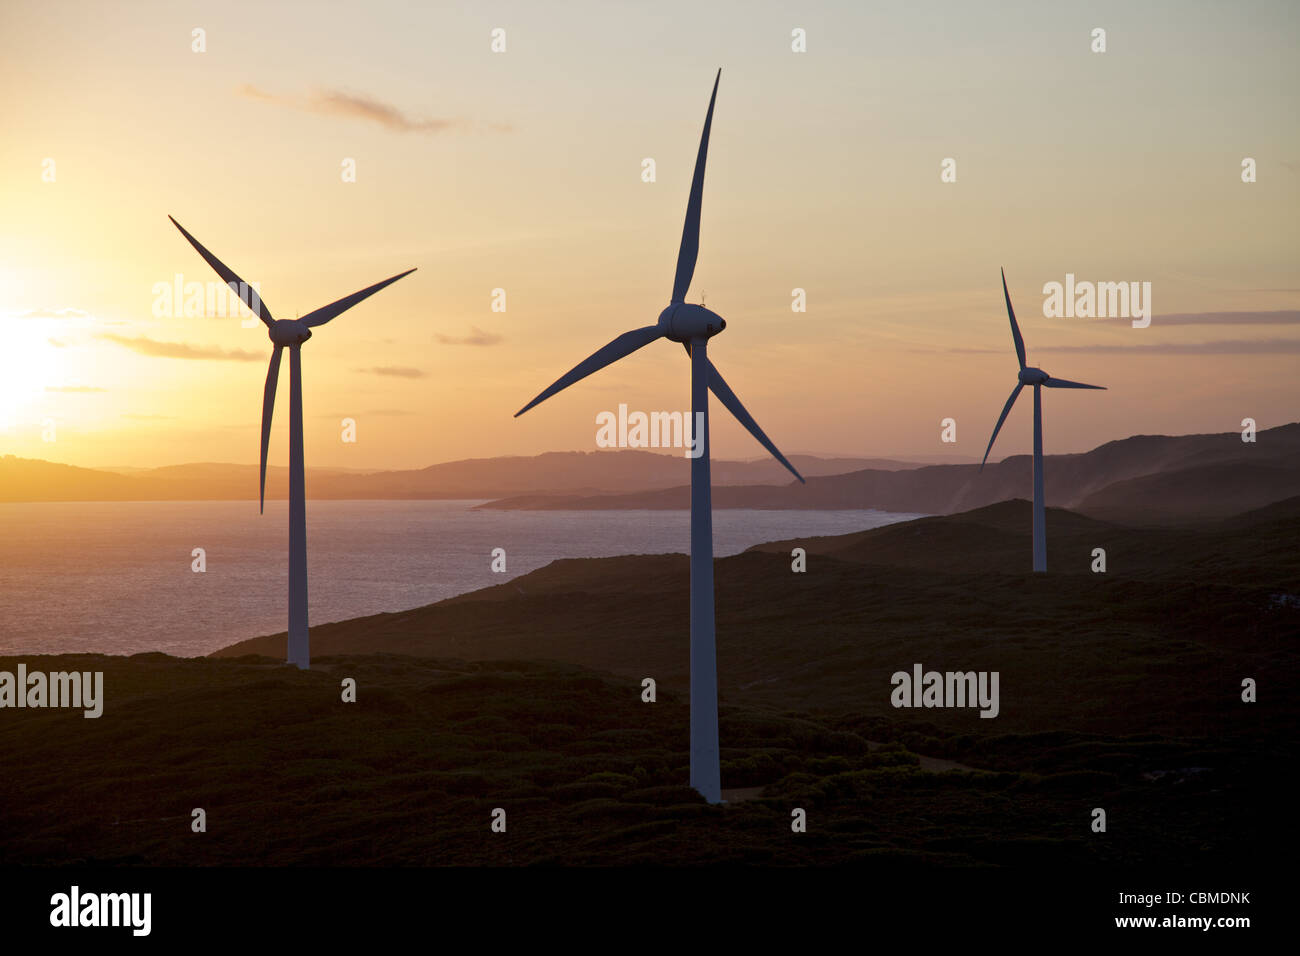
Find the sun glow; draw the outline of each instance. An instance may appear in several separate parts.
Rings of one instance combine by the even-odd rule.
[[[57,362],[56,349],[49,340],[53,331],[45,319],[20,315],[2,315],[0,319],[0,342],[4,343],[0,350],[0,428],[12,428],[25,421],[52,381]]]

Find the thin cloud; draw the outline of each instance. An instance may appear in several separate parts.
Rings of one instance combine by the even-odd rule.
[[[1135,345],[1093,345],[1053,346],[1050,351],[1058,351],[1103,354],[1218,354],[1222,355],[1235,354],[1244,355],[1290,353],[1300,353],[1300,339],[1262,339],[1258,340],[1224,340],[1195,343],[1172,342]]]
[[[435,338],[440,344],[447,345],[490,346],[504,342],[504,337],[500,335],[486,332],[476,327],[471,327],[471,335],[460,337],[436,334]]]
[[[1300,310],[1276,310],[1274,311],[1252,311],[1154,314],[1151,325],[1300,325]],[[1123,317],[1109,320],[1127,325],[1131,323],[1131,318]]]
[[[360,415],[371,417],[391,417],[408,416],[416,414],[410,410],[398,409],[372,409],[363,411]],[[322,414],[315,417],[323,419],[331,419],[336,420],[356,415],[355,411]]]
[[[397,366],[380,366],[382,367],[362,368],[356,369],[358,372],[388,377],[396,377],[416,379],[425,377],[425,372],[417,368]]]
[[[1059,352],[1130,355],[1153,355],[1157,354],[1178,355],[1264,355],[1300,353],[1300,339],[1262,339],[1258,340],[1222,340],[1203,342],[1177,342],[1123,345],[1117,344],[1055,345],[1044,347],[1042,351],[1054,353]],[[965,354],[1003,354],[1008,350],[996,348],[956,347],[949,349],[913,349],[908,351],[929,354],[944,354],[953,352]]]
[[[1238,287],[1230,288],[1225,288],[1221,287],[1212,290],[1219,293],[1240,294],[1267,293],[1295,293],[1300,292],[1300,288],[1291,287],[1287,288],[1242,288]]]
[[[306,97],[283,96],[260,89],[250,84],[245,84],[237,89],[241,96],[320,115],[355,119],[375,123],[393,131],[437,134],[452,130],[469,128],[468,122],[458,118],[444,118],[422,119],[412,117],[393,105],[369,96],[330,89],[317,89]],[[492,128],[502,131],[499,124],[492,124]]]
[[[121,336],[110,333],[100,333],[99,338],[110,341],[147,356],[199,360],[256,361],[261,361],[265,357],[259,353],[237,349],[228,350],[213,346],[194,346],[182,343],[163,342],[145,337],[134,337]]]
[[[108,392],[106,388],[87,386],[46,386],[44,390],[48,392],[67,393],[97,393]]]
[[[172,420],[175,416],[151,414],[123,413],[121,417],[128,419],[145,421],[160,420]]]
[[[52,319],[85,318],[91,317],[89,312],[70,307],[61,309],[50,309],[44,308],[28,310],[18,314],[18,318],[39,318]]]

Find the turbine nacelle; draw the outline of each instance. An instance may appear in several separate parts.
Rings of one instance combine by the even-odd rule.
[[[289,541],[290,547],[289,567],[288,662],[306,670],[310,661],[308,623],[305,495],[304,483],[301,363],[300,345],[312,336],[312,328],[326,323],[414,270],[396,275],[293,320],[276,320],[256,290],[202,245],[173,218],[169,216],[176,228],[240,299],[249,310],[266,325],[274,347],[269,364],[263,393],[259,483],[259,507],[264,507],[266,467],[273,410],[281,362],[285,347],[290,347]]]
[[[1003,271],[1002,284],[1011,333],[1019,365],[1018,382],[1008,398],[995,426],[980,467],[982,471],[1001,428],[1019,395],[1026,386],[1032,387],[1034,404],[1033,435],[1033,570],[1040,573],[1046,570],[1045,500],[1043,473],[1042,413],[1042,387],[1073,389],[1105,390],[1101,387],[1052,377],[1041,368],[1027,366],[1025,345],[1016,318]]]
[[[268,337],[277,346],[293,346],[304,342],[312,336],[312,330],[300,320],[274,320],[268,330]]]
[[[516,413],[517,417],[558,392],[646,346],[663,338],[686,345],[691,368],[691,418],[701,447],[693,454],[690,470],[690,783],[711,805],[722,802],[718,738],[717,665],[714,604],[709,435],[709,396],[710,392],[753,437],[802,483],[804,479],[760,428],[707,356],[707,340],[725,329],[726,321],[707,307],[686,303],[699,251],[700,217],[709,136],[718,83],[715,77],[695,165],[669,305],[661,311],[656,324],[625,331],[567,372]]]
[[[663,330],[663,335],[670,340],[689,344],[693,340],[710,338],[726,328],[726,321],[704,306],[679,302],[670,305],[662,311],[658,319],[658,327]]]

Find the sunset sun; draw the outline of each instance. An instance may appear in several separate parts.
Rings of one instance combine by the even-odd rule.
[[[0,340],[5,343],[0,353],[0,427],[11,428],[30,423],[26,419],[32,417],[47,386],[55,384],[51,377],[57,374],[57,348],[49,341],[52,331],[49,320],[25,315],[7,315],[0,318]]]

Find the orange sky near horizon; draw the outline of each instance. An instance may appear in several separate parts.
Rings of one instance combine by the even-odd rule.
[[[728,318],[709,356],[784,453],[979,458],[1017,372],[997,271],[1004,266],[1032,365],[1109,391],[1045,393],[1047,453],[1080,451],[1133,434],[1231,431],[1251,416],[1262,429],[1299,419],[1300,211],[1300,10],[1288,2],[1043,5],[784,3],[532,4],[86,3],[8,0],[0,15],[0,453],[95,467],[256,460],[263,383],[271,348],[264,329],[229,318],[154,314],[159,283],[219,281],[167,219],[169,213],[260,291],[278,318],[292,318],[412,266],[419,270],[321,328],[303,348],[306,465],[380,470],[465,458],[594,448],[599,411],[688,409],[689,365],[680,346],[659,341],[514,419],[512,414],[566,370],[622,332],[653,323],[669,298],[690,178],[714,70],[723,67],[704,194],[700,256],[689,296]],[[1043,286],[1069,274],[1081,281],[1151,282],[1154,313],[1149,329],[1118,319],[1045,317]],[[764,450],[713,402],[714,457],[757,458]],[[999,438],[995,457],[1029,451],[1031,403],[1021,399]],[[287,461],[288,363],[284,363],[269,463]],[[357,443],[341,441],[341,419],[357,420]],[[945,417],[957,419],[957,443],[940,442]],[[1108,51],[1092,53],[1090,32],[1106,28]],[[792,29],[807,30],[807,53],[791,52]],[[957,182],[940,182],[944,158],[956,158]],[[1257,161],[1257,182],[1241,182],[1243,157]],[[791,312],[792,289],[806,289],[807,312]],[[656,181],[642,182],[643,158],[656,160]],[[491,52],[496,27],[506,30],[506,52]],[[506,312],[492,311],[493,289],[506,290]],[[193,52],[193,29],[205,30],[206,51]],[[344,160],[356,160],[356,182],[343,182]]]

